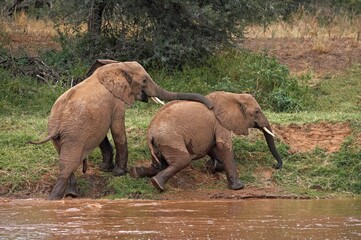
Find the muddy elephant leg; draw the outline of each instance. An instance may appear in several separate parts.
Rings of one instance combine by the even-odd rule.
[[[79,196],[79,192],[76,186],[76,180],[74,172],[73,174],[72,172],[68,180],[68,184],[64,195],[66,198],[66,196],[77,197]]]
[[[60,172],[57,180],[48,199],[53,200],[61,199],[64,195],[68,185],[68,182],[69,178],[74,171],[80,166],[82,159],[82,151],[78,149],[80,148],[74,148],[71,143],[70,146],[63,145],[61,150],[59,158]],[[74,178],[75,180],[75,175]]]
[[[127,141],[125,128],[125,124],[124,113],[121,117],[113,119],[113,121],[111,127],[111,131],[113,138],[116,150],[115,162],[115,166],[113,170],[113,175],[118,176],[125,175],[127,172],[128,150],[127,145]]]
[[[223,143],[217,143],[216,149],[212,149],[212,150],[217,157],[223,162],[224,166],[224,168],[228,182],[228,188],[234,190],[242,189],[245,185],[239,180],[234,160],[234,156],[233,149],[230,149],[226,147]]]
[[[114,167],[113,158],[113,148],[107,136],[106,136],[99,146],[100,149],[102,154],[103,160],[100,166],[100,170],[107,172],[109,172],[113,171]]]
[[[166,182],[174,175],[186,167],[191,163],[191,158],[189,154],[184,152],[180,152],[172,151],[174,152],[169,155],[172,157],[167,157],[167,153],[163,155],[164,157],[167,161],[169,165],[168,167],[161,171],[155,176],[151,179],[152,184],[160,191],[164,191]]]

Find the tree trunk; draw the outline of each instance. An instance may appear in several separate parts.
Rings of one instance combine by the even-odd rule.
[[[9,8],[8,13],[9,16],[13,16],[15,12],[16,12],[18,7],[24,0],[14,0],[14,1],[13,5]]]
[[[93,0],[88,20],[88,33],[92,35],[99,35],[101,31],[102,21],[102,16],[106,5],[106,1],[104,0]]]

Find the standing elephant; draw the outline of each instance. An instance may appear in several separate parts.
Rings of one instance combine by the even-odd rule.
[[[133,104],[137,100],[147,102],[149,97],[157,97],[163,100],[173,100],[178,99],[198,101],[212,109],[212,103],[202,95],[194,93],[179,93],[169,92],[159,87],[141,65],[136,62],[119,62],[111,60],[97,60],[89,70],[87,79],[67,91],[59,97],[52,107],[48,123],[48,136],[40,142],[30,142],[36,144],[43,144],[51,139],[59,155],[60,173],[48,199],[60,199],[65,195],[78,195],[75,185],[75,177],[74,172],[91,151],[99,145],[103,156],[103,170],[113,170],[115,176],[126,174],[128,153],[125,126],[125,106]],[[112,147],[106,135],[110,127],[116,150],[115,168],[112,161],[113,153]],[[84,171],[87,166],[83,166]]]
[[[265,116],[256,100],[250,94],[238,94],[223,92],[214,92],[206,96],[213,102],[213,110],[209,110],[203,105],[195,102],[175,101],[169,103],[160,109],[152,120],[148,129],[148,146],[150,150],[152,158],[152,165],[149,167],[132,167],[130,171],[131,177],[151,177],[152,184],[160,191],[164,191],[166,182],[175,174],[183,169],[190,164],[192,160],[198,159],[208,155],[211,157],[211,170],[212,172],[225,170],[228,183],[228,188],[234,190],[243,188],[244,184],[238,179],[232,147],[231,131],[239,135],[248,135],[250,128],[257,128],[263,131],[266,141],[271,152],[277,161],[276,169],[282,168],[282,160],[275,146],[270,124]]]

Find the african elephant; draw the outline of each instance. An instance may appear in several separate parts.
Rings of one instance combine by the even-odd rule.
[[[60,173],[48,199],[60,199],[65,195],[78,195],[75,185],[75,177],[74,172],[94,147],[100,146],[103,157],[103,169],[110,170],[114,168],[113,173],[118,176],[126,174],[128,153],[125,126],[125,106],[133,104],[137,100],[147,102],[149,97],[157,97],[163,100],[171,100],[178,99],[198,101],[212,108],[212,103],[202,95],[194,93],[176,93],[167,91],[159,87],[141,65],[136,62],[119,62],[111,60],[97,60],[89,70],[88,78],[64,93],[58,98],[52,107],[48,123],[48,136],[43,140],[33,144],[43,144],[51,139],[59,155]],[[116,150],[115,167],[112,162],[113,152],[106,134],[110,127]],[[87,168],[85,164],[83,171]]]
[[[239,180],[234,160],[234,155],[232,147],[231,131],[238,135],[248,135],[250,128],[257,128],[263,131],[266,141],[271,152],[277,161],[276,169],[282,168],[282,160],[275,146],[273,135],[269,122],[262,111],[259,105],[253,96],[248,94],[237,94],[225,92],[214,92],[206,96],[213,102],[213,110],[210,110],[201,104],[195,102],[175,101],[169,103],[164,106],[156,113],[149,126],[147,136],[147,143],[151,153],[152,159],[152,164],[148,167],[131,167],[130,172],[131,176],[136,178],[141,177],[151,177],[152,184],[160,191],[164,191],[166,182],[175,174],[183,169],[190,164],[191,160],[199,159],[207,155],[211,157],[211,168],[212,172],[225,170],[228,183],[228,188],[234,190],[243,188],[244,184]]]

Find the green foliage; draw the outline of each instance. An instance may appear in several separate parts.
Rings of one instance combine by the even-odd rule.
[[[304,82],[309,78],[299,79],[291,77],[287,68],[275,59],[261,54],[255,54],[243,51],[241,52],[232,51],[232,52],[210,57],[201,67],[191,67],[187,65],[180,71],[176,71],[171,75],[165,71],[152,74],[153,78],[161,84],[164,88],[176,91],[189,91],[207,94],[213,91],[226,91],[238,93],[247,92],[253,95],[263,108],[279,112],[290,112],[305,109],[312,103],[312,92]]]
[[[142,0],[135,2],[131,0],[112,0],[105,3],[101,33],[84,33],[82,29],[77,27],[88,20],[89,12],[84,13],[84,9],[92,9],[93,4],[102,1],[79,1],[77,8],[81,10],[79,6],[83,6],[83,13],[81,14],[73,8],[68,9],[74,14],[67,15],[66,19],[69,23],[68,32],[63,32],[61,40],[63,47],[70,46],[77,52],[73,56],[84,58],[108,58],[121,60],[130,59],[138,60],[146,66],[166,66],[174,68],[182,66],[186,63],[197,63],[223,48],[231,45],[235,37],[239,38],[243,36],[244,27],[251,23],[266,23],[277,17],[285,5],[283,1],[275,0],[269,1],[255,0],[199,1],[183,1],[179,0],[165,1],[152,1]],[[79,15],[84,19],[79,19]]]

